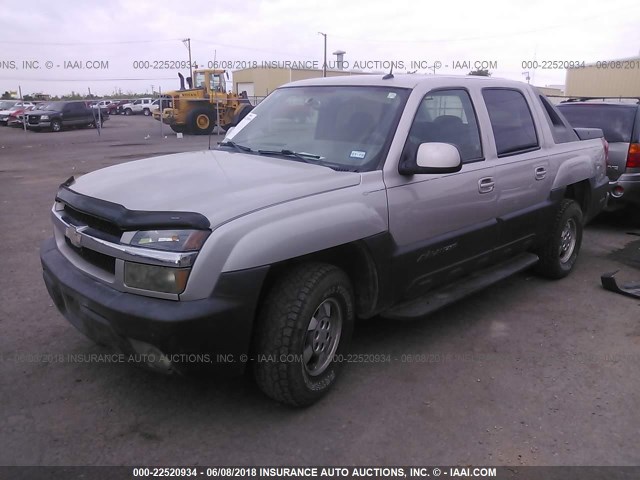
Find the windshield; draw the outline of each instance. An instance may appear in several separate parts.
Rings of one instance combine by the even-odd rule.
[[[62,106],[61,102],[52,102],[44,105],[41,109],[44,110],[58,110]]]
[[[203,88],[205,84],[205,74],[202,72],[195,72],[193,82],[193,88]]]
[[[5,110],[10,108],[14,106],[16,102],[14,101],[1,101],[0,104],[0,110]]]
[[[606,140],[611,143],[618,142],[629,143],[631,139],[637,107],[596,104],[570,105],[565,104],[558,106],[559,109],[569,122],[575,128],[598,128],[602,129]]]
[[[409,94],[407,89],[365,86],[313,86],[309,87],[293,87],[276,90],[248,115],[225,139],[254,151],[265,150],[273,152],[295,152],[301,156],[287,155],[286,158],[300,161],[302,155],[305,161],[352,170],[364,171],[377,168],[381,159],[389,145]]]

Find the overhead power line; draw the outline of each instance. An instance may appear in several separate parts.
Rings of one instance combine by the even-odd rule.
[[[96,42],[58,42],[42,41],[38,42],[26,41],[10,41],[0,40],[0,44],[15,45],[42,45],[65,46],[75,46],[98,45],[134,44],[164,43],[169,42],[181,41],[183,39],[175,38],[176,39],[144,40],[112,41]]]

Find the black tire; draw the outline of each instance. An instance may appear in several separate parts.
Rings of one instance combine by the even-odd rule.
[[[243,105],[242,109],[237,113],[235,114],[232,122],[230,126],[228,127],[233,126],[234,127],[238,125],[246,116],[246,115],[252,111],[254,107],[251,105]]]
[[[559,205],[551,228],[544,243],[539,250],[540,261],[536,266],[537,273],[550,279],[559,279],[567,276],[572,270],[576,262],[581,245],[583,233],[583,213],[577,202],[565,198]]]
[[[51,120],[50,125],[51,131],[54,132],[60,132],[62,129],[62,124],[61,120],[57,119],[53,119],[55,120]]]
[[[179,133],[184,133],[185,131],[185,126],[183,125],[170,125],[170,127],[174,132]]]
[[[253,366],[256,382],[264,393],[279,402],[298,407],[309,405],[317,401],[328,392],[335,383],[341,363],[339,359],[348,346],[353,329],[354,319],[354,304],[351,284],[346,274],[335,266],[322,263],[308,263],[294,267],[273,284],[261,307],[254,339],[255,360]]]
[[[131,108],[128,108],[124,110],[124,114],[128,116],[133,114],[133,112]]]
[[[151,115],[151,111],[147,108],[143,109],[143,112],[144,116],[148,116]]]
[[[215,117],[214,112],[206,108],[197,108],[189,113],[187,120],[188,130],[195,135],[207,135],[211,133],[215,125]]]

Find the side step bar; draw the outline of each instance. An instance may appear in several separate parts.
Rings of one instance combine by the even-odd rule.
[[[539,259],[537,255],[530,253],[525,253],[506,261],[487,268],[463,278],[452,284],[429,293],[424,296],[395,306],[379,315],[385,318],[403,320],[415,319],[426,315],[508,277],[518,272],[526,269],[537,263]]]

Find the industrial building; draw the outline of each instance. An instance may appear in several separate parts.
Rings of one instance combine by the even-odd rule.
[[[280,86],[292,81],[323,77],[323,70],[319,69],[274,68],[262,68],[258,67],[233,71],[233,91],[236,93],[246,92],[249,97],[264,97]],[[367,74],[367,72],[360,72],[341,70],[327,70],[326,75],[328,77],[351,75],[360,75]]]
[[[569,96],[600,97],[640,97],[640,56],[636,56],[617,60],[608,60],[587,64],[581,68],[567,69],[565,94]]]

